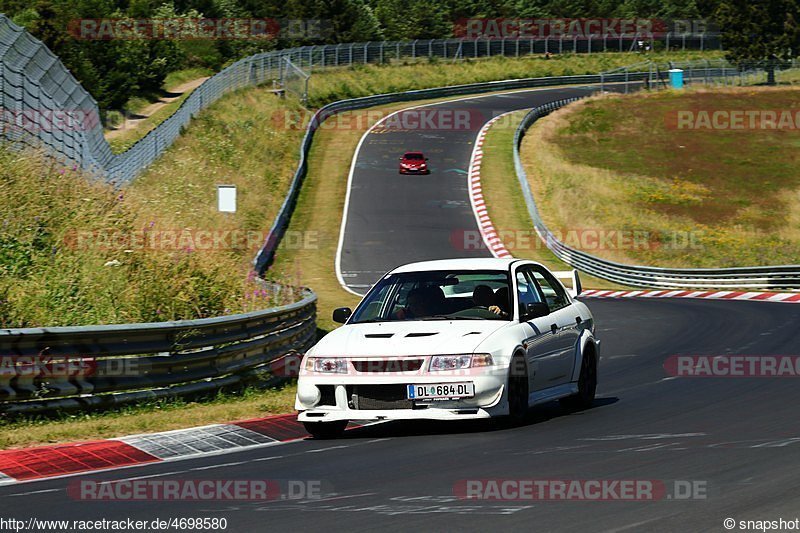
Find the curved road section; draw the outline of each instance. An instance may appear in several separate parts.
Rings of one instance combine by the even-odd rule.
[[[337,274],[342,284],[354,293],[363,294],[387,271],[403,264],[417,261],[463,257],[491,257],[491,252],[484,248],[471,249],[469,238],[480,234],[468,193],[467,173],[476,138],[481,127],[494,117],[511,111],[525,109],[561,99],[585,95],[594,88],[574,87],[561,89],[539,89],[472,97],[410,108],[388,116],[370,129],[362,138],[352,163],[337,259]],[[399,158],[406,151],[422,151],[429,159],[430,175],[400,175]]]

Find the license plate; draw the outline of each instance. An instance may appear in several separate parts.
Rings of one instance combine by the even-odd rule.
[[[460,383],[444,383],[422,384],[413,384],[407,386],[407,399],[448,399],[473,397],[475,394],[475,388],[474,383],[468,382],[462,382]]]

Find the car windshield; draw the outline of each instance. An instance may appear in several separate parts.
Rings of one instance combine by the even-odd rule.
[[[405,159],[410,160],[421,160],[423,159],[423,155],[419,153],[408,153],[405,155]]]
[[[460,270],[399,273],[385,277],[371,290],[355,311],[350,323],[379,322],[413,320],[511,320],[511,305],[508,273],[504,271],[490,271]]]

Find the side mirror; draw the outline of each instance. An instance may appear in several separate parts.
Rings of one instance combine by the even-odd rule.
[[[553,272],[554,276],[560,280],[565,279],[571,279],[572,283],[572,287],[568,291],[570,295],[574,298],[580,295],[582,291],[582,285],[579,274],[577,270],[572,270],[570,271],[563,271]]]
[[[546,316],[550,313],[549,307],[547,303],[543,302],[539,302],[535,303],[530,303],[526,304],[525,309],[525,313],[521,318],[528,320]]]
[[[426,157],[425,156],[425,161],[428,161],[430,159]]]
[[[338,308],[333,311],[332,319],[335,322],[343,324],[349,319],[352,314],[352,310],[347,307],[341,307],[343,308]]]

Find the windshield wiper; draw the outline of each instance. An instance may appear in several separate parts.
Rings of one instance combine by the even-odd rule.
[[[487,320],[486,318],[474,316],[465,316],[443,315],[434,315],[427,317],[417,319],[419,320]]]

